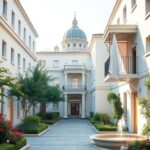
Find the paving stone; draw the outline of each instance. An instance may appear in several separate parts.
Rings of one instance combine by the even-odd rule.
[[[27,138],[28,142],[30,146],[29,150],[106,150],[106,149],[98,147],[92,144],[91,145],[90,139],[89,137],[94,134],[96,134],[96,131],[91,124],[89,124],[88,120],[76,119],[66,119],[61,121],[56,125],[50,127],[49,131],[40,137],[31,137]]]

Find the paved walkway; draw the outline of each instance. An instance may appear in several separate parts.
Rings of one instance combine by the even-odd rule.
[[[86,120],[76,119],[69,119],[67,120],[61,120],[57,125],[50,127],[49,131],[40,137],[32,137],[28,138],[28,142],[30,146],[30,149],[28,150],[105,150],[102,148],[100,148],[91,144],[89,136],[97,133],[96,132],[92,125]]]

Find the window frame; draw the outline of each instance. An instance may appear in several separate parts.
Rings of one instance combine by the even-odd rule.
[[[3,15],[6,19],[7,18],[8,8],[8,4],[6,0],[3,0]]]
[[[2,57],[6,59],[7,57],[7,42],[4,40],[2,40]]]
[[[12,9],[11,16],[11,25],[14,29],[15,27],[15,13]]]
[[[15,60],[15,52],[14,48],[11,48],[11,64],[14,64]]]

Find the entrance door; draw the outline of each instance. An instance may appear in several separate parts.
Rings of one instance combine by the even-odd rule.
[[[79,103],[71,103],[71,115],[79,115]]]
[[[134,132],[137,133],[138,127],[138,102],[137,93],[134,93]]]
[[[137,72],[136,67],[137,69],[136,62],[136,48],[134,48],[133,51],[132,56],[133,54],[132,58],[132,62],[133,72],[135,75]]]

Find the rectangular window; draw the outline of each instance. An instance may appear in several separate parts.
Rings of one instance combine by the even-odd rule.
[[[120,22],[120,18],[118,18],[117,23],[119,26]]]
[[[20,68],[21,64],[21,57],[19,53],[18,55],[17,62],[18,68]]]
[[[35,52],[35,42],[33,40],[33,46],[32,44],[33,48],[33,52]]]
[[[78,84],[79,82],[78,78],[72,78],[72,88],[78,88]]]
[[[11,24],[14,29],[15,26],[15,14],[12,10],[11,19]]]
[[[6,58],[7,48],[7,44],[3,39],[2,44],[2,57]]]
[[[53,60],[53,68],[59,68],[59,60]]]
[[[22,21],[18,20],[18,33],[21,37],[21,22]]]
[[[125,22],[127,18],[127,14],[126,5],[123,10],[123,22]]]
[[[78,60],[72,60],[72,65],[78,65]]]
[[[14,50],[15,49],[11,48],[11,63],[14,64]]]
[[[134,8],[136,5],[136,0],[131,0],[131,8]]]
[[[3,14],[6,18],[7,16],[7,1],[5,0],[3,0]]]
[[[26,43],[26,28],[24,28],[23,37],[24,42]]]
[[[29,36],[29,49],[31,49],[31,36]]]
[[[26,61],[24,57],[23,59],[23,68],[24,72],[26,68]]]
[[[149,35],[146,39],[146,52],[150,52],[150,37]]]
[[[53,110],[59,110],[59,103],[57,102],[58,103],[53,103]]]
[[[145,3],[145,10],[146,20],[150,15],[150,0],[146,0]]]

